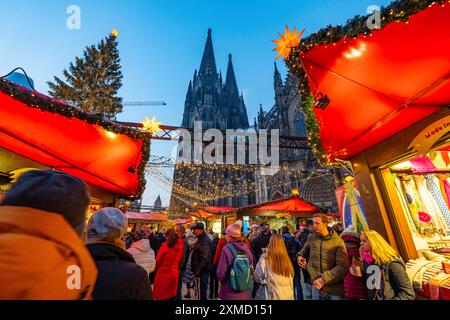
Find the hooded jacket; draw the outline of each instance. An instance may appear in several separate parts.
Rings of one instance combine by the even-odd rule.
[[[344,296],[343,280],[348,271],[349,266],[347,252],[343,241],[332,228],[328,228],[329,234],[324,237],[320,234],[314,233],[309,236],[305,245],[298,255],[304,257],[307,261],[306,271],[309,275],[312,282],[320,277],[324,280],[325,284],[321,290],[323,294],[331,295]]]
[[[148,239],[142,239],[131,244],[131,247],[126,251],[132,255],[138,265],[142,266],[148,273],[154,272],[156,262],[155,257],[155,253],[150,246]]]
[[[91,298],[97,275],[97,270],[95,264],[83,242],[73,229],[66,221],[62,215],[25,207],[0,206],[0,299],[15,299],[36,300],[40,299],[63,300],[73,300],[87,298]],[[80,276],[79,283],[76,276],[79,271]]]

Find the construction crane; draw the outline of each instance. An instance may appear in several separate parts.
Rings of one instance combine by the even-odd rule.
[[[163,106],[167,105],[167,103],[163,101],[133,101],[129,102],[124,102],[121,104],[125,107],[129,107],[146,106]]]

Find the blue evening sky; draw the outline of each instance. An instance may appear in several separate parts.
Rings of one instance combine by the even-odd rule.
[[[125,101],[148,100],[163,100],[168,103],[166,107],[128,108],[119,116],[117,120],[138,122],[153,115],[164,124],[177,126],[181,124],[186,89],[195,69],[199,68],[208,28],[212,29],[213,42],[217,65],[225,78],[228,53],[232,53],[238,86],[243,93],[251,125],[261,102],[266,111],[273,106],[273,64],[276,54],[271,50],[275,47],[271,40],[278,38],[277,32],[283,32],[286,23],[290,28],[306,29],[305,36],[329,24],[345,24],[346,20],[358,14],[365,14],[369,5],[387,5],[389,0],[320,0],[316,1],[296,0],[259,1],[241,0],[158,0],[134,1],[112,0],[70,0],[10,1],[0,0],[2,4],[0,12],[0,76],[19,66],[23,67],[34,81],[37,91],[47,93],[46,81],[53,79],[53,75],[61,76],[62,72],[75,57],[81,55],[85,46],[96,43],[113,29],[119,30],[119,46],[123,70],[123,86],[120,92]],[[170,197],[170,188],[150,179],[144,199],[144,204],[152,204],[158,193],[162,195],[163,205],[167,205]],[[69,14],[65,12],[70,5],[77,5],[81,10],[81,30],[70,30],[65,26]],[[152,154],[169,156],[174,144],[165,142],[153,142]],[[282,61],[278,61],[279,69],[285,77],[286,69]]]

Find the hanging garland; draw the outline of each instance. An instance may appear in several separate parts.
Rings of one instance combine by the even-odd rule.
[[[314,97],[311,91],[308,81],[308,77],[303,68],[301,61],[304,53],[318,45],[331,45],[345,39],[353,39],[361,35],[368,36],[373,32],[368,28],[366,22],[370,15],[362,16],[357,15],[352,19],[348,20],[346,26],[328,26],[300,41],[299,45],[292,47],[288,55],[284,60],[291,73],[298,77],[299,81],[299,92],[303,98],[301,102],[301,107],[305,115],[306,126],[308,131],[308,137],[314,153],[317,158],[320,165],[325,166],[338,166],[337,163],[331,162],[321,143],[320,136],[320,128],[314,113]],[[381,8],[380,16],[381,18],[380,30],[389,24],[395,22],[406,22],[413,15],[425,9],[434,5],[443,5],[450,2],[449,0],[399,0],[386,7]]]
[[[76,118],[84,121],[90,124],[97,125],[115,134],[124,134],[135,140],[142,140],[142,159],[137,169],[139,184],[138,190],[136,194],[125,199],[133,200],[141,197],[145,189],[146,182],[145,175],[145,168],[150,156],[150,135],[133,128],[119,125],[98,115],[87,113],[78,108],[57,102],[50,98],[35,92],[22,88],[16,84],[4,78],[0,78],[0,91],[25,104],[30,107],[60,115],[69,118]]]

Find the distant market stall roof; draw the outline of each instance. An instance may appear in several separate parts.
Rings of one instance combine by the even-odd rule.
[[[322,164],[334,162],[336,158],[347,159],[373,146],[442,108],[447,108],[450,104],[450,2],[446,0],[400,0],[381,10],[381,30],[370,30],[367,25],[368,17],[356,17],[348,22],[346,26],[328,27],[300,41],[300,45],[293,47],[285,61],[291,71],[301,79],[300,90],[304,97],[302,107],[305,112],[310,141]],[[319,101],[321,94],[328,97],[331,103],[323,109],[313,107],[314,100]]]
[[[237,209],[235,207],[227,206],[207,206],[203,207],[199,207],[195,209],[197,210],[190,212],[190,216],[192,216],[198,219],[219,219],[223,213],[226,213],[235,209]]]
[[[96,115],[86,113],[77,108],[69,106],[37,92],[20,86],[0,77],[0,147],[4,148],[18,154],[56,170],[64,171],[105,189],[129,198],[140,197],[145,187],[144,169],[149,156],[150,142],[149,137],[135,129],[121,126]]]
[[[164,214],[160,214],[148,212],[142,212],[144,213],[136,212],[126,212],[126,217],[128,218],[129,222],[135,221],[146,222],[164,222],[168,220],[166,216]]]

